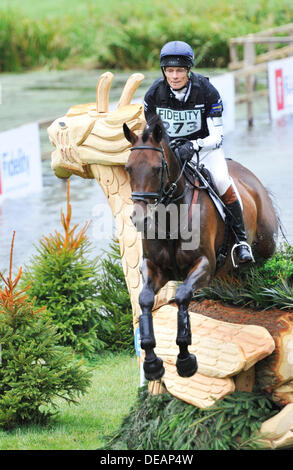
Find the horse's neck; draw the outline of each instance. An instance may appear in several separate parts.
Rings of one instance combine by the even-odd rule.
[[[162,145],[167,163],[168,164],[170,181],[169,181],[171,184],[178,180],[177,184],[177,188],[176,195],[178,196],[184,192],[186,187],[186,183],[184,175],[183,174],[180,178],[182,168],[173,152],[171,150],[167,143],[163,140]],[[178,201],[178,203],[182,203],[186,199],[185,196],[182,200]]]

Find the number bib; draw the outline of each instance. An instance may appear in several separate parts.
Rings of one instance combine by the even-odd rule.
[[[181,110],[174,110],[166,108],[157,108],[156,111],[161,118],[164,124],[167,134],[171,137],[183,137],[194,133],[200,130],[202,126],[201,109]]]

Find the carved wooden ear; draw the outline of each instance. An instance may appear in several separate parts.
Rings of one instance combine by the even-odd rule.
[[[136,142],[138,138],[136,134],[130,130],[126,123],[124,123],[123,126],[123,130],[125,138],[133,145]]]

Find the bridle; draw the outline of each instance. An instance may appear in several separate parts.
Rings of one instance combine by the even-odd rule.
[[[147,204],[151,203],[148,200],[154,201],[155,205],[162,203],[167,206],[167,205],[180,199],[184,197],[188,189],[188,185],[187,184],[182,194],[174,199],[174,195],[176,191],[178,182],[182,176],[184,171],[186,162],[185,161],[179,176],[175,182],[171,183],[167,191],[166,188],[167,176],[170,180],[170,174],[168,164],[165,157],[164,151],[162,147],[156,147],[148,145],[138,145],[140,146],[131,147],[130,149],[131,151],[143,149],[144,150],[151,150],[160,152],[162,155],[162,168],[161,179],[159,189],[157,192],[132,192],[130,200],[135,201],[141,201]]]

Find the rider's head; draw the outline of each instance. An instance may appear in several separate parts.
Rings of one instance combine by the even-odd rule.
[[[161,50],[160,57],[160,65],[163,73],[168,83],[174,90],[179,90],[187,85],[190,74],[190,70],[194,63],[194,54],[192,49],[190,45],[182,41],[172,41],[165,44]]]

